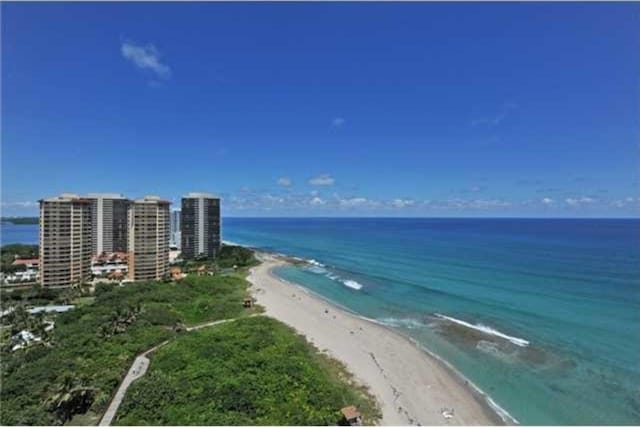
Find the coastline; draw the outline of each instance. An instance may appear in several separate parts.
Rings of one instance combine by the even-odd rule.
[[[494,425],[517,424],[516,420],[500,407],[482,390],[466,378],[450,364],[410,337],[376,321],[360,315],[301,286],[277,277],[272,270],[277,267],[299,261],[294,258],[253,248],[261,264],[251,269],[248,279],[252,284],[250,290],[260,304],[264,306],[267,314],[293,327],[321,350],[344,363],[359,382],[367,386],[379,402],[383,414],[381,425]],[[446,411],[453,410],[453,416],[447,416]]]

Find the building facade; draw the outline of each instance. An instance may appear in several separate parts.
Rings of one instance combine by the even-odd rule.
[[[172,246],[177,246],[179,249],[181,246],[181,210],[175,210],[171,212],[171,239],[170,241]]]
[[[183,259],[192,259],[198,257],[205,257],[209,259],[215,258],[219,252],[221,242],[220,199],[211,194],[205,193],[190,193],[182,198],[181,223],[181,250]]]
[[[63,194],[57,197],[40,200],[40,232],[39,241],[40,263],[40,282],[43,287],[61,287],[81,284],[90,280],[91,270],[92,243],[91,234],[91,201],[74,194]]]
[[[142,199],[136,200],[129,204],[128,215],[128,278],[135,281],[150,280],[159,280],[165,277],[169,272],[170,215],[170,203],[155,196],[147,196]]]
[[[94,255],[99,255],[103,253],[126,252],[128,241],[127,237],[128,225],[127,213],[129,200],[119,194],[100,194],[94,193],[87,196],[91,200],[92,228],[92,247]]]

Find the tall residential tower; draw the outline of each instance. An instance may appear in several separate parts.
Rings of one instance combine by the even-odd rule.
[[[181,248],[183,258],[189,259],[201,256],[211,259],[216,257],[220,249],[221,238],[220,233],[220,199],[209,193],[190,193],[182,198],[181,223],[181,239],[182,243]]]
[[[169,273],[170,210],[169,212],[170,203],[155,196],[146,196],[142,199],[136,200],[129,204],[128,217],[128,239],[129,265],[128,270],[129,278],[134,281],[147,280],[159,280]]]
[[[92,252],[91,227],[91,201],[74,194],[66,193],[56,197],[40,200],[40,232],[39,241],[40,263],[40,281],[43,287],[59,287],[80,284],[90,279],[91,258]]]
[[[176,245],[179,249],[181,245],[181,210],[175,210],[171,212],[171,234],[170,239],[171,245]]]
[[[92,246],[94,255],[99,255],[105,252],[109,253],[116,252],[127,252],[127,212],[129,200],[119,194],[104,194],[90,193],[87,197],[91,200],[92,220]]]

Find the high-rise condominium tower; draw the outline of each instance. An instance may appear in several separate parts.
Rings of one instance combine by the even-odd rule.
[[[181,243],[181,210],[175,210],[171,212],[171,239],[170,237],[171,244],[176,246],[180,249]]]
[[[170,212],[169,211],[170,203],[155,196],[147,196],[142,199],[136,200],[129,204],[128,217],[128,241],[129,265],[128,270],[129,278],[135,281],[146,280],[158,280],[163,278],[169,271]]]
[[[87,196],[91,200],[92,220],[92,246],[94,255],[98,255],[104,252],[127,252],[127,212],[129,200],[119,194],[102,194],[92,193]]]
[[[91,203],[89,199],[79,197],[78,195],[66,193],[56,197],[40,200],[40,235],[39,239],[40,265],[40,281],[43,287],[59,287],[80,284],[90,279],[91,257],[92,253],[91,236]]]
[[[220,232],[220,199],[208,193],[190,193],[182,198],[181,229],[181,238],[182,242],[181,249],[183,258],[188,259],[203,256],[210,259],[215,258],[219,252],[221,239]]]

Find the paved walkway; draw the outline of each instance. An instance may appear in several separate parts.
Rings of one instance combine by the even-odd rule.
[[[99,424],[99,426],[109,426],[113,420],[122,401],[129,387],[133,382],[146,374],[150,361],[146,356],[171,341],[167,340],[137,356],[124,379],[118,389],[116,393]],[[243,317],[218,320],[197,325],[191,327],[187,327],[187,331],[192,331],[238,320],[259,315],[259,313],[255,313],[251,315]]]

